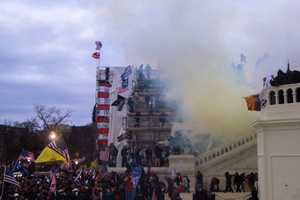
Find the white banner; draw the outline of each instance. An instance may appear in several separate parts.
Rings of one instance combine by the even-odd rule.
[[[96,98],[96,103],[99,104],[110,104],[111,103],[110,98]]]
[[[99,140],[107,140],[108,138],[108,136],[107,135],[99,134],[97,138]]]
[[[97,92],[110,92],[110,87],[100,86],[99,85],[96,89]]]
[[[96,116],[102,116],[109,117],[110,115],[110,110],[96,110]]]
[[[97,123],[97,127],[98,129],[103,128],[109,128],[109,123],[105,123],[103,122],[101,123]]]

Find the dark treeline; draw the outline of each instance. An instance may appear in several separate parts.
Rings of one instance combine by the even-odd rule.
[[[33,152],[37,156],[45,146],[49,143],[48,132],[46,131],[31,131],[30,129],[23,127],[19,127],[7,125],[0,125],[0,161],[4,162],[9,161],[15,160],[23,149]],[[96,133],[94,125],[89,125],[85,126],[66,126],[60,133],[67,145],[69,150],[70,154],[74,156],[85,157],[87,161],[91,161],[95,155],[94,156],[95,148],[95,143]]]

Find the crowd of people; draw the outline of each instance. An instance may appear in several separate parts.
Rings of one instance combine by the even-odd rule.
[[[122,161],[121,164],[122,167],[126,167],[132,163],[133,161],[137,163],[142,166],[148,166],[157,167],[168,166],[168,158],[170,154],[170,149],[168,146],[160,145],[155,145],[144,148],[139,148],[133,145],[129,146],[127,145],[122,148],[120,153]],[[109,166],[114,167],[118,166],[117,165],[118,149],[116,148],[114,144],[111,144],[108,149],[109,149]]]
[[[228,172],[226,172],[225,175],[225,186],[224,190],[221,190],[219,184],[220,186],[220,181],[218,178],[214,177],[211,179],[210,187],[210,191],[214,192],[218,192],[222,191],[227,192],[245,192],[247,187],[247,191],[257,190],[257,185],[258,177],[257,173],[251,173],[247,175],[244,173],[239,174],[238,172],[231,174]]]
[[[228,173],[227,171],[224,176],[225,176],[225,188],[222,190],[220,187],[220,181],[217,177],[213,177],[210,182],[209,190],[211,193],[218,192],[251,192],[251,200],[258,200],[258,174],[252,172],[248,174],[244,173],[240,173],[240,174],[237,172],[233,174]],[[201,173],[199,172],[196,177],[196,191],[199,190],[201,191],[203,186],[203,178]]]
[[[168,196],[170,200],[183,200],[180,194],[190,192],[190,180],[188,176],[183,176],[179,173],[173,173],[166,177],[159,177],[149,166],[147,169],[135,164],[127,167],[124,172],[110,172],[104,168],[97,170],[92,168],[80,167],[74,164],[68,167],[62,167],[58,165],[52,165],[51,170],[44,172],[31,170],[29,174],[16,173],[16,179],[20,186],[18,187],[12,184],[0,182],[0,188],[4,190],[2,199],[13,200],[29,200],[33,199],[38,200],[77,200],[164,200]],[[217,177],[212,178],[208,188],[204,182],[202,173],[198,171],[195,177],[195,191],[193,194],[193,200],[211,200],[215,199],[214,192],[252,192],[251,200],[258,200],[257,193],[257,174],[253,173],[246,175],[245,173],[239,174],[240,173],[231,174],[228,172],[225,173],[225,185],[224,189],[219,188],[220,181]],[[0,169],[0,180],[3,180],[4,165]]]
[[[36,172],[22,176],[18,175],[16,178],[20,185],[20,187],[7,183],[1,182],[1,188],[4,187],[3,199],[26,200],[34,199],[39,200],[53,199],[58,200],[78,199],[83,200],[146,200],[164,200],[167,195],[173,200],[180,200],[180,192],[188,192],[190,189],[190,181],[187,176],[183,177],[180,173],[175,174],[175,176],[166,177],[162,179],[157,176],[149,167],[146,171],[143,167],[137,165],[133,165],[127,168],[125,172],[120,173],[114,172],[109,172],[105,169],[99,170],[88,168],[83,168],[73,165],[67,168],[63,168],[56,166],[52,166],[50,172]],[[4,168],[1,166],[1,176],[3,173]],[[0,177],[0,181],[4,178]]]
[[[122,167],[126,167],[126,166],[130,165],[131,162],[134,161],[143,166],[149,166],[158,167],[167,166],[168,164],[168,158],[170,153],[170,149],[166,146],[154,145],[143,149],[139,148],[126,146],[121,150],[122,162]]]

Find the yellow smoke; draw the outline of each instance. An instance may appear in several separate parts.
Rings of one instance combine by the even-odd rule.
[[[186,121],[197,130],[195,132],[215,134],[225,136],[233,136],[251,133],[249,126],[253,119],[253,114],[247,111],[243,98],[253,92],[246,85],[244,80],[238,75],[233,73],[231,67],[231,57],[239,55],[244,50],[237,40],[245,41],[239,36],[244,33],[243,26],[236,26],[240,23],[239,12],[233,7],[239,7],[238,2],[231,5],[226,1],[201,1],[193,0],[188,2],[182,1],[163,1],[155,0],[149,2],[143,1],[139,2],[133,1],[127,2],[121,5],[119,1],[115,1],[107,5],[108,15],[106,19],[107,27],[107,36],[123,50],[124,62],[134,64],[148,63],[153,66],[158,66],[163,72],[164,79],[168,80],[170,90],[168,91],[172,97],[182,101],[181,108]],[[241,34],[234,34],[238,29]]]
[[[190,55],[186,55],[175,63],[170,63],[170,65],[166,67],[162,67],[166,74],[166,78],[170,80],[171,96],[184,101],[181,108],[186,122],[192,125],[195,132],[215,134],[219,136],[230,137],[234,137],[240,135],[247,134],[252,131],[249,125],[254,119],[254,113],[248,113],[243,97],[251,93],[251,89],[246,86],[245,81],[240,79],[237,74],[234,73],[228,61],[225,57],[219,57],[214,54],[206,55],[211,59],[206,59],[201,56],[194,56],[193,53]]]

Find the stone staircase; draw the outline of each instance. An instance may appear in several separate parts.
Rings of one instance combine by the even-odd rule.
[[[256,134],[253,134],[246,136],[239,139],[231,143],[220,146],[200,155],[196,160],[196,165],[202,169],[208,167],[212,164],[220,162],[227,158],[229,158],[239,153],[252,147],[256,146]]]
[[[215,200],[247,200],[251,197],[251,193],[244,192],[240,193],[225,193],[217,192],[219,193],[215,193]]]
[[[215,200],[247,200],[251,197],[251,193],[247,192],[237,193],[227,193],[217,192],[219,193],[214,193],[215,195]],[[193,194],[191,193],[181,193],[180,195],[183,200],[192,200],[193,198]],[[169,195],[165,195],[165,199],[168,200],[170,200],[171,199],[167,196]]]
[[[223,190],[225,189],[225,172],[228,172],[232,174],[237,173],[235,172],[248,174],[252,172],[257,172],[257,149],[256,134],[251,134],[253,135],[248,135],[230,143],[221,146],[211,150],[203,154],[196,158],[196,166],[195,171],[200,170],[204,177],[204,184],[207,190],[209,189],[211,178],[215,177],[220,180],[220,189]],[[246,187],[247,193],[249,191]]]

